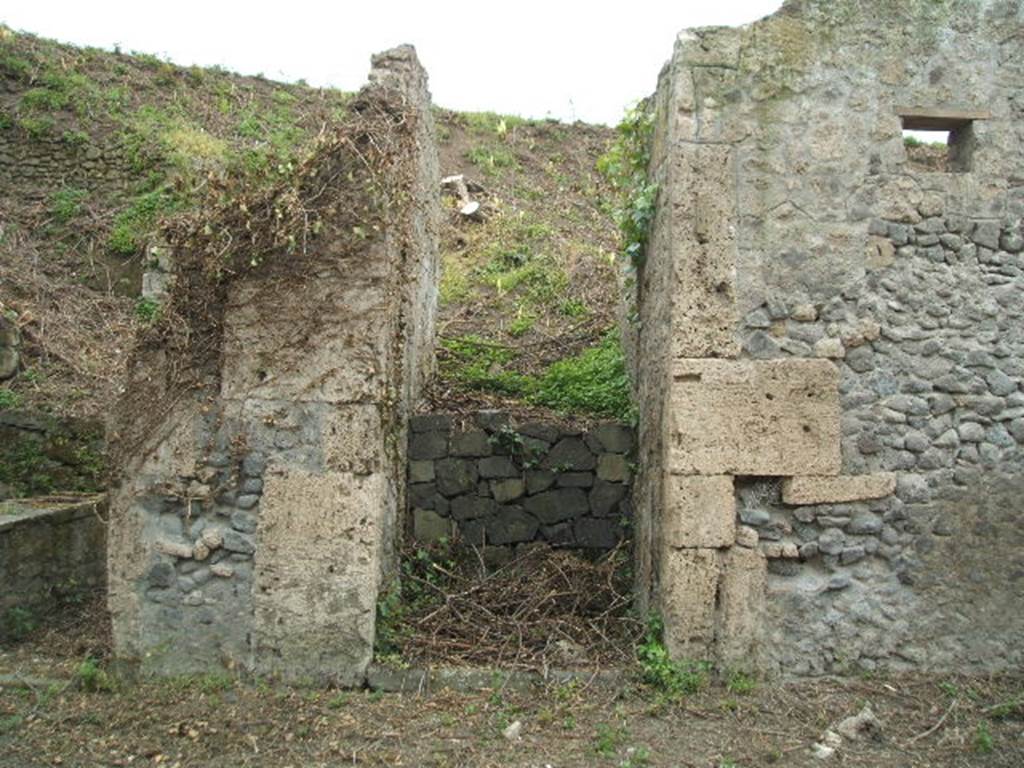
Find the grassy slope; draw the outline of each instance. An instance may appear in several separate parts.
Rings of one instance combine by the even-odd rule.
[[[275,83],[215,70],[177,67],[150,56],[133,56],[67,46],[0,28],[0,131],[30,154],[44,146],[61,157],[66,180],[43,189],[27,186],[0,189],[0,310],[17,319],[27,342],[26,369],[1,393],[0,405],[16,404],[83,416],[100,416],[118,389],[134,330],[151,313],[137,303],[144,258],[160,218],[197,204],[210,174],[247,173],[257,182],[287,170],[289,161],[343,108],[348,96],[342,92]],[[67,177],[94,152],[104,154],[113,185],[91,176]]]
[[[487,213],[483,222],[468,221],[457,214],[458,203],[449,196],[442,239],[443,273],[441,288],[439,376],[432,398],[446,407],[507,407],[517,410],[580,412],[590,409],[625,417],[625,381],[616,344],[601,343],[615,324],[617,298],[614,256],[618,234],[608,212],[609,191],[594,165],[612,137],[611,129],[580,124],[569,125],[484,114],[442,113],[438,124],[443,175],[463,173]]]
[[[0,390],[0,408],[16,404],[83,416],[100,416],[117,391],[133,333],[153,309],[138,302],[141,273],[160,218],[197,205],[210,174],[246,174],[256,185],[282,172],[345,107],[347,93],[285,84],[208,69],[179,67],[146,55],[129,55],[63,45],[0,28],[0,131],[27,148],[44,144],[73,163],[98,149],[117,157],[114,187],[75,177],[44,189],[0,189],[0,310],[17,319],[27,342],[25,370]],[[605,190],[593,166],[612,132],[606,128],[436,111],[443,174],[463,173],[484,190],[475,195],[488,211],[484,223],[462,221],[454,210],[446,211],[444,227],[440,375],[431,395],[434,407],[522,406],[528,395],[566,410],[596,397],[579,379],[601,379],[597,394],[618,409],[625,383],[617,374],[618,349],[607,343],[580,366],[570,360],[555,383],[537,384],[549,364],[599,344],[614,323],[615,281],[611,257],[615,244],[615,229],[604,209]]]

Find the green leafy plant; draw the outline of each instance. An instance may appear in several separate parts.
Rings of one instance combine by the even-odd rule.
[[[472,148],[465,153],[465,159],[490,175],[495,175],[506,169],[516,167],[518,163],[514,154],[506,148],[498,146],[478,146]]]
[[[20,403],[20,398],[19,394],[5,387],[6,388],[0,388],[0,409],[13,409],[18,407]]]
[[[530,401],[567,412],[586,412],[628,420],[633,418],[634,408],[631,401],[631,390],[618,332],[611,332],[596,346],[585,350],[577,356],[561,360],[550,366],[530,393]]]
[[[644,747],[636,747],[626,751],[627,755],[624,761],[620,764],[620,768],[645,768],[650,765],[650,751]]]
[[[506,369],[507,365],[515,359],[516,353],[508,347],[488,341],[476,335],[469,335],[461,337],[441,340],[441,345],[447,353],[440,363],[442,372],[471,388],[502,393],[515,396],[522,396],[530,389],[531,381],[529,377]]]
[[[664,625],[659,615],[652,614],[648,619],[647,631],[644,639],[637,649],[637,657],[641,672],[641,680],[659,694],[673,701],[700,690],[706,686],[711,668],[708,662],[685,660],[673,660],[663,642]]]
[[[993,752],[995,748],[995,742],[987,723],[980,723],[976,726],[973,742],[974,750],[980,754],[989,754]]]
[[[653,129],[653,113],[644,102],[628,110],[617,128],[617,136],[607,152],[599,158],[597,165],[599,171],[606,176],[616,192],[618,203],[612,211],[621,234],[621,252],[635,268],[641,266],[645,259],[650,226],[654,216],[658,186],[648,181],[648,166],[650,158],[650,146]]]
[[[75,187],[65,187],[52,194],[50,209],[55,219],[62,224],[68,222],[80,212],[82,203],[89,194],[86,190]]]
[[[135,306],[135,314],[141,321],[148,324],[153,322],[159,317],[160,311],[160,304],[152,298],[142,297],[137,300]]]
[[[743,696],[751,693],[757,688],[757,682],[755,677],[741,670],[735,670],[729,673],[726,683],[726,687],[728,691],[734,694]]]
[[[595,730],[594,749],[596,753],[604,757],[610,757],[614,756],[621,743],[629,736],[624,728],[620,726],[616,727],[605,723],[598,723]]]
[[[444,586],[448,584],[456,566],[451,542],[446,537],[427,547],[419,547],[402,559],[400,579],[395,581],[377,603],[377,614],[375,644],[375,658],[398,668],[407,666],[401,655],[406,629],[403,621],[410,611],[416,611],[438,600]]]
[[[127,256],[134,255],[142,248],[145,239],[155,227],[160,216],[176,209],[180,203],[170,190],[163,186],[135,197],[130,205],[117,216],[107,239],[107,247],[116,254]]]
[[[96,659],[92,657],[88,657],[78,665],[75,671],[75,678],[82,689],[88,692],[109,692],[114,690],[114,682],[107,672],[100,667]]]
[[[485,134],[492,133],[503,137],[512,129],[521,125],[528,124],[528,120],[518,116],[498,114],[493,112],[467,112],[459,114],[468,129],[477,133]]]
[[[23,116],[18,121],[19,127],[32,138],[37,140],[46,137],[52,130],[55,122],[48,116],[37,117],[33,116]]]

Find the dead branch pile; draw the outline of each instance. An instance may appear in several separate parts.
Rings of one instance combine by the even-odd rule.
[[[430,591],[433,596],[402,617],[401,644],[403,658],[413,663],[482,665],[531,669],[565,668],[626,663],[633,658],[633,647],[644,631],[641,623],[631,614],[631,584],[627,567],[630,555],[620,547],[594,563],[570,551],[534,546],[498,570],[488,571],[480,559],[463,558],[440,585],[414,574],[404,576],[413,581],[412,588]]]

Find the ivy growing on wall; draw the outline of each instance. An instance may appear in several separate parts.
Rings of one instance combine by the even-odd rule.
[[[627,110],[617,129],[617,135],[609,149],[598,161],[598,170],[607,177],[616,192],[617,200],[613,215],[621,232],[622,248],[621,253],[633,267],[640,267],[644,263],[651,221],[654,215],[657,185],[648,181],[648,168],[654,115],[645,101]]]

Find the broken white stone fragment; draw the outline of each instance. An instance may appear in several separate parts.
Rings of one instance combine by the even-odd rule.
[[[233,567],[225,563],[216,563],[210,566],[210,572],[215,576],[223,578],[230,578],[234,575],[234,571]]]
[[[864,739],[880,740],[882,736],[882,725],[869,706],[865,706],[858,714],[845,718],[836,727],[836,731],[848,740],[853,741]]]

